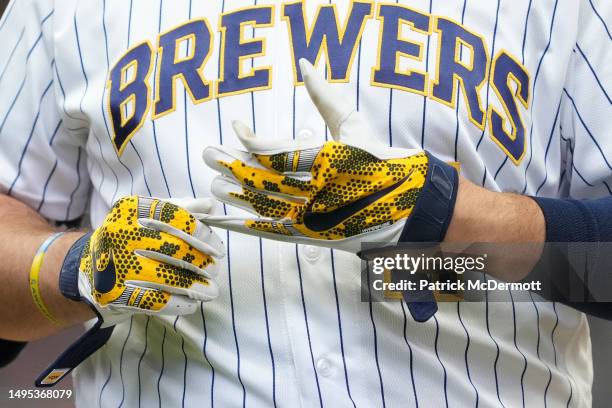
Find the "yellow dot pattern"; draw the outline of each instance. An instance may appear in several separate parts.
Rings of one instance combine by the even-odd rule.
[[[222,163],[245,187],[241,193],[231,195],[249,204],[260,216],[278,219],[290,218],[295,229],[306,236],[318,239],[334,240],[347,238],[379,226],[386,226],[408,217],[411,213],[425,183],[428,167],[428,159],[425,153],[402,158],[385,160],[378,158],[365,150],[333,141],[325,143],[310,164],[311,179],[307,181],[283,174],[287,169],[290,162],[295,163],[300,157],[301,151],[266,155],[254,154],[255,158],[268,170],[249,166],[238,160],[231,163]],[[396,184],[403,180],[402,184],[383,197],[344,220],[339,220],[337,225],[325,231],[312,231],[304,225],[303,218],[307,209],[314,213],[330,212]],[[294,235],[291,231],[277,223],[252,220],[246,224],[249,228],[286,235]],[[306,205],[287,200],[274,193],[307,198]]]
[[[152,251],[184,261],[203,269],[215,262],[212,257],[197,250],[183,241],[169,234],[144,227],[138,221],[140,197],[132,196],[119,200],[113,207],[100,227],[96,229],[86,244],[82,255],[80,267],[87,274],[91,284],[94,299],[102,306],[123,301],[125,306],[154,311],[162,309],[170,299],[170,295],[164,291],[151,289],[141,290],[137,288],[130,294],[124,281],[135,280],[155,283],[172,287],[189,289],[196,282],[209,286],[208,280],[195,272],[136,255],[136,249]],[[188,212],[173,204],[157,200],[146,199],[151,202],[147,217],[161,221],[189,234],[194,234],[198,221]],[[114,287],[108,293],[101,293],[95,290],[94,269],[105,273],[112,253],[116,278]],[[92,265],[92,254],[95,254],[96,265]],[[111,267],[108,273],[112,273]]]

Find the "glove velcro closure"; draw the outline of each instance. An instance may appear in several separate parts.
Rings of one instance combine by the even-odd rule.
[[[66,349],[35,381],[35,386],[40,387],[51,387],[55,385],[76,367],[106,343],[110,337],[115,326],[100,328],[103,322],[98,314],[98,319],[94,326],[90,329],[75,342]]]
[[[426,151],[429,161],[429,167],[425,183],[411,215],[406,222],[398,242],[439,242],[443,241],[452,218],[458,191],[458,178],[457,170],[450,165],[436,158]]]
[[[456,170],[451,166],[436,158],[426,151],[429,161],[429,166],[425,183],[411,215],[406,222],[398,242],[413,242],[436,243],[443,241],[452,218],[458,190],[458,175]],[[424,322],[428,320],[436,313],[438,309],[434,294],[429,290],[415,290],[410,292],[404,291],[403,297],[414,320],[418,322]],[[417,280],[416,275],[411,278]]]
[[[36,387],[51,387],[55,385],[76,367],[106,343],[112,334],[114,326],[102,328],[103,320],[98,312],[89,301],[81,296],[78,287],[80,260],[85,246],[92,233],[85,235],[75,242],[66,255],[60,272],[59,287],[62,294],[68,299],[85,302],[96,313],[97,321],[92,327],[71,345],[46,369],[40,375],[35,381]]]

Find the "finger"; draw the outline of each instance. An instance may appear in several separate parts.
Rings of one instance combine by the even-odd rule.
[[[282,221],[266,218],[255,218],[228,216],[206,216],[206,220],[207,224],[230,231],[267,238],[292,242],[298,242],[293,239],[302,235],[292,226],[291,220]]]
[[[299,150],[314,148],[321,144],[314,134],[308,137],[297,140],[291,139],[270,139],[258,138],[247,125],[237,120],[232,122],[232,126],[235,133],[238,138],[249,153],[254,153],[268,155]]]
[[[355,244],[359,249],[359,241],[350,242],[350,238],[341,243],[337,240],[333,241],[332,240],[316,239],[305,235],[296,229],[290,220],[275,220],[263,218],[250,218],[218,215],[220,216],[206,216],[207,223],[216,227],[235,232],[284,242],[329,247],[352,248],[349,250],[354,251]]]
[[[154,251],[141,249],[143,250],[135,250],[134,253],[139,256],[177,267],[177,268],[189,270],[206,278],[211,279],[217,276],[218,272],[218,264],[214,262],[211,257],[209,262],[204,267],[200,268],[195,265],[189,260],[179,259]]]
[[[132,275],[125,282],[125,286],[135,286],[156,289],[173,294],[185,295],[198,300],[202,300],[210,293],[217,293],[218,290],[217,285],[213,279],[202,275],[201,272],[195,272],[189,269],[182,268],[163,262],[139,255],[138,260],[142,268],[137,275]]]
[[[332,86],[319,75],[311,63],[305,59],[300,59],[299,63],[305,86],[311,99],[320,113],[329,129],[334,139],[338,140],[340,133],[340,128],[342,124],[354,110],[354,106],[337,87]]]
[[[253,155],[247,152],[238,150],[224,146],[209,146],[203,150],[203,161],[212,169],[223,174],[229,174],[227,167],[223,163],[231,163],[235,161],[239,161],[251,166],[264,168],[253,156]]]
[[[221,173],[233,178],[240,184],[254,189],[291,196],[300,197],[306,197],[310,194],[311,188],[310,178],[301,178],[293,177],[257,167],[250,166],[243,162],[236,160],[230,163],[224,162],[222,163],[227,169]]]
[[[298,213],[305,203],[305,200],[296,200],[255,190],[241,185],[234,180],[226,177],[219,176],[214,179],[211,185],[211,192],[221,201],[260,216],[278,219],[285,218],[290,218],[295,219]]]
[[[150,219],[160,221],[182,231],[187,234],[194,234],[198,223],[195,217],[187,210],[171,202],[148,197],[138,197],[138,201],[137,210],[139,219]],[[208,205],[211,203],[203,202],[193,202],[192,205]]]
[[[182,230],[161,221],[147,218],[137,220],[142,227],[158,232],[166,233],[162,240],[177,247],[177,255],[179,252],[181,257],[189,253],[193,256],[197,256],[192,249],[184,247],[189,246],[202,253],[214,257],[221,258],[225,256],[224,246],[217,241],[207,242],[199,239],[195,236],[188,234]],[[165,244],[162,242],[162,246]]]
[[[197,310],[198,304],[198,300],[182,295],[174,295],[162,290],[133,285],[128,285],[124,293],[125,296],[117,300],[110,305],[111,308],[136,310],[147,314],[166,315],[184,315],[191,314]]]
[[[177,296],[196,301],[209,301],[218,297],[219,292],[218,285],[212,280],[206,285],[197,282],[188,288],[181,288],[144,280],[131,280],[126,283],[132,286],[136,286],[141,288],[157,290],[162,292],[166,292],[170,294],[170,301]]]
[[[309,61],[305,59],[300,59],[299,63],[305,86],[311,99],[324,120],[331,133],[334,140],[352,144],[357,146],[361,146],[371,140],[375,134],[366,120],[356,109],[354,105],[351,101],[340,89],[340,88],[329,83],[320,75]]]
[[[211,198],[202,197],[204,198],[176,198],[166,199],[165,201],[172,203],[185,210],[192,214],[196,218],[198,218],[198,214],[211,214],[215,206],[215,201]]]

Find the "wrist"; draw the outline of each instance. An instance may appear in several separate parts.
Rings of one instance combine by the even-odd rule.
[[[460,176],[459,181],[458,195],[454,213],[444,242],[523,242],[540,243],[545,241],[545,223],[543,214],[537,203],[529,197],[510,193],[493,192],[477,185]]]
[[[59,283],[62,266],[68,252],[79,239],[85,235],[84,231],[75,231],[66,233],[57,239],[49,249],[45,257],[45,262],[41,270],[41,276],[46,276],[41,287],[42,294],[45,299],[49,299],[48,306],[53,315],[57,317],[61,322],[64,327],[83,322],[95,316],[87,304],[80,302],[75,302],[66,297],[60,290]]]

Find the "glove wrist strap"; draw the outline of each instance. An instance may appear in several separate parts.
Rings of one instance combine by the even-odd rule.
[[[107,342],[113,332],[114,326],[102,327],[103,319],[91,302],[81,295],[78,288],[80,260],[84,249],[91,235],[88,233],[75,242],[66,255],[60,272],[59,283],[60,291],[65,297],[74,301],[81,301],[85,303],[93,310],[97,317],[92,327],[72,344],[46,369],[40,375],[35,381],[36,387],[52,387]]]
[[[429,160],[429,167],[425,183],[411,215],[406,222],[398,242],[439,242],[443,241],[452,218],[458,190],[458,175],[455,168],[426,152]]]
[[[92,233],[88,233],[77,240],[72,246],[65,257],[59,276],[59,288],[61,293],[67,298],[76,301],[81,301],[82,299],[78,287],[79,270],[80,262],[84,247],[85,247]]]

